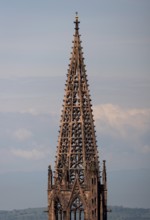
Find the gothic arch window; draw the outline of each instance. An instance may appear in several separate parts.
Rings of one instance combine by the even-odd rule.
[[[84,208],[82,203],[80,199],[78,197],[72,202],[70,210],[70,220],[84,220]]]
[[[61,204],[59,200],[56,200],[55,203],[55,212],[56,220],[64,220],[63,215],[62,205]]]

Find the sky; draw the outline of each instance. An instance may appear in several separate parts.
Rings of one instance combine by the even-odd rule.
[[[111,185],[107,184],[111,191],[109,203],[113,205],[122,205],[136,207],[149,207],[150,201],[150,195],[145,192],[149,189],[150,177],[150,134],[150,26],[150,0],[110,0],[106,1],[98,0],[88,1],[78,0],[74,1],[66,0],[61,1],[43,0],[21,0],[0,0],[0,128],[0,190],[1,194],[0,201],[0,209],[14,209],[26,207],[47,206],[45,197],[40,201],[41,195],[46,187],[44,172],[46,176],[48,164],[54,166],[61,110],[66,78],[73,38],[75,12],[78,11],[80,23],[80,30],[87,73],[89,81],[95,120],[97,140],[99,148],[100,160],[106,159],[108,173],[113,178],[113,174],[122,177],[124,171],[129,182],[124,189],[125,183],[119,184],[125,195],[132,187],[136,196],[124,198],[122,194],[116,195],[118,200],[113,200],[118,179],[110,179]],[[25,196],[35,174],[34,184],[37,179],[37,174],[42,176],[43,180],[39,188],[29,189],[34,193],[23,202],[20,198],[19,188],[15,187],[16,181],[24,190]],[[133,177],[136,172],[138,179],[143,178],[140,184],[140,188],[133,187],[137,179]],[[22,174],[31,180],[27,184],[23,179]],[[11,188],[14,194],[8,193]],[[15,194],[16,200],[12,200]],[[129,172],[129,177],[125,172]],[[10,188],[14,182],[14,187]]]

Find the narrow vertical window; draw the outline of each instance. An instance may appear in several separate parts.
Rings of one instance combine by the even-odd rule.
[[[70,213],[70,220],[84,220],[84,208],[82,203],[79,198],[76,198],[73,202],[71,206]]]
[[[55,212],[56,220],[63,220],[64,219],[63,216],[63,212],[62,207],[58,199],[55,203]]]

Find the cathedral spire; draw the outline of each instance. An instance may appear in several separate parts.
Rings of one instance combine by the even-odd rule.
[[[49,181],[52,182],[48,184],[49,212],[49,220],[61,219],[68,220],[72,219],[79,220],[83,219],[86,220],[106,220],[99,217],[103,215],[103,209],[101,209],[103,201],[103,188],[99,173],[99,164],[95,131],[90,94],[86,71],[85,68],[84,61],[79,32],[79,23],[78,14],[76,14],[75,21],[75,31],[73,45],[67,77],[61,118],[60,123],[60,129],[59,134],[55,167],[54,184],[52,180],[51,170],[49,167]],[[79,213],[79,218],[70,216],[77,216]],[[60,218],[57,216],[60,215]]]
[[[91,104],[91,100],[89,92],[87,80],[81,43],[79,32],[79,25],[78,16],[76,16],[75,25],[75,33],[74,37],[72,54],[67,77],[65,92],[63,107],[62,115],[61,119],[60,130],[58,142],[58,148],[56,164],[56,180],[59,180],[61,182],[63,174],[64,166],[68,168],[68,175],[70,183],[73,183],[76,175],[78,175],[80,182],[85,183],[86,179],[86,168],[94,165],[97,172],[99,172],[96,139],[94,127],[94,122],[92,112]]]

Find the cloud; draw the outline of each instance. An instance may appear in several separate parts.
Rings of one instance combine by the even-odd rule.
[[[121,136],[122,138],[137,137],[138,135],[142,135],[149,131],[150,129],[150,108],[142,108],[124,109],[121,107],[117,105],[109,104],[105,104],[103,105],[97,105],[93,107],[94,115],[94,119],[96,120],[96,124],[99,131],[102,133],[114,136]]]
[[[37,109],[33,108],[29,108],[22,110],[19,112],[18,113],[24,114],[28,114],[34,116],[49,115],[50,118],[50,116],[53,117],[58,117],[58,113],[55,111],[49,111],[49,110],[45,108],[40,108],[40,107]]]
[[[34,108],[27,108],[29,109],[25,109],[19,112],[23,113],[21,114],[25,114],[25,113],[33,115],[33,116],[37,116],[43,113],[44,115],[44,113],[47,114],[45,113],[49,114],[48,113],[47,111],[46,113],[46,109],[45,112],[43,110],[43,112],[38,109],[38,110]]]
[[[26,129],[22,128],[17,130],[13,133],[13,137],[20,141],[24,141],[29,139],[33,136],[32,135],[31,131],[30,131]]]
[[[17,156],[18,157],[24,158],[25,159],[34,160],[38,160],[43,159],[47,156],[49,152],[48,149],[42,149],[44,148],[38,149],[32,148],[34,149],[29,150],[15,149],[14,149],[11,151],[13,155]]]
[[[142,152],[146,154],[149,153],[150,153],[150,146],[149,145],[145,145],[142,149]]]

